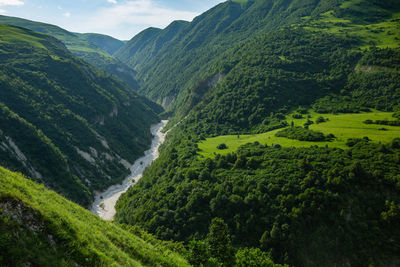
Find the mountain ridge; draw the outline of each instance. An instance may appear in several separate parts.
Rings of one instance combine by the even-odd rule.
[[[91,42],[85,39],[85,35],[75,34],[57,26],[45,23],[37,22],[25,19],[0,15],[0,23],[23,27],[39,32],[49,34],[63,42],[72,53],[98,68],[121,79],[129,85],[132,89],[137,90],[138,88],[138,84],[134,78],[136,74],[133,70],[104,50],[98,47],[95,42]],[[113,37],[106,37],[102,35],[106,39]]]
[[[90,204],[94,190],[100,190],[122,179],[129,171],[129,164],[141,155],[151,143],[150,125],[159,121],[157,113],[161,112],[161,108],[135,93],[123,83],[109,75],[104,74],[69,52],[61,42],[53,37],[15,26],[0,25],[0,55],[2,59],[0,71],[1,135],[1,164],[19,171],[46,184],[53,189],[86,206]]]

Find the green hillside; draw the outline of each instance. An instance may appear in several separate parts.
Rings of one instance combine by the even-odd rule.
[[[48,34],[63,42],[68,49],[74,54],[96,67],[108,73],[116,76],[128,84],[131,88],[137,90],[139,86],[134,78],[136,74],[133,70],[107,52],[110,46],[104,45],[99,45],[99,41],[93,41],[94,35],[90,38],[86,35],[81,35],[69,32],[57,26],[13,17],[4,16],[0,15],[0,24],[7,24],[26,28],[38,32]],[[102,36],[102,40],[110,41],[111,38],[113,42],[119,41],[107,36]],[[115,48],[111,48],[111,50],[115,50]]]
[[[213,63],[221,60],[226,50],[240,44],[240,42],[252,37],[289,25],[299,20],[301,16],[317,11],[322,12],[328,8],[318,1],[295,2],[291,5],[291,1],[251,0],[249,1],[227,1],[215,7],[194,19],[190,24],[186,24],[176,32],[170,42],[165,43],[161,50],[150,57],[146,56],[157,38],[170,30],[170,27],[152,36],[152,41],[145,40],[141,43],[139,38],[134,38],[116,53],[117,57],[122,49],[124,57],[118,57],[130,66],[135,66],[142,84],[142,92],[154,99],[158,99],[159,103],[167,103],[178,100],[171,108],[180,106],[184,101],[183,97],[188,94],[187,90],[208,77],[204,77]],[[171,83],[168,78],[171,74],[176,79]],[[143,49],[129,49],[135,46],[143,46]]]
[[[86,206],[90,204],[93,190],[100,190],[123,179],[129,171],[129,163],[140,157],[150,144],[151,136],[149,126],[159,120],[156,113],[161,112],[161,108],[135,93],[123,83],[101,72],[71,54],[61,42],[51,36],[12,26],[0,25],[0,164],[13,170],[19,171],[61,193],[71,199]]]
[[[392,0],[231,0],[220,4],[197,17],[192,22],[176,21],[164,29],[150,28],[139,33],[113,54],[135,71],[142,93],[164,106],[169,117],[168,133],[157,160],[143,172],[143,177],[118,199],[114,224],[104,222],[29,180],[0,168],[1,264],[42,265],[42,258],[51,263],[88,266],[117,265],[185,266],[262,266],[272,267],[289,266],[399,266],[400,259],[400,1]],[[161,107],[139,96],[124,84],[75,57],[55,38],[18,27],[0,25],[0,165],[16,170],[75,201],[87,206],[92,199],[93,191],[120,181],[127,171],[127,163],[137,158],[148,145],[151,137],[148,131],[150,124],[157,122]],[[122,44],[101,35],[73,35],[80,40],[69,44],[70,33],[44,27],[49,31],[58,32],[68,47],[84,54],[90,40],[110,52]],[[187,261],[166,248],[184,255]]]
[[[398,263],[400,235],[398,231],[399,191],[399,151],[400,53],[398,13],[400,8],[398,1],[354,1],[318,0],[302,1],[257,0],[253,1],[227,1],[204,13],[185,26],[152,58],[144,58],[140,51],[146,51],[146,47],[132,52],[144,93],[169,108],[171,129],[160,156],[145,172],[139,183],[122,196],[117,204],[116,221],[140,226],[162,239],[184,241],[191,254],[190,263],[200,267],[215,258],[215,251],[207,248],[215,221],[226,222],[226,239],[233,245],[225,247],[225,257],[216,257],[222,266],[231,266],[233,261],[240,262],[228,251],[255,248],[269,254],[274,262],[296,266],[383,266]],[[137,38],[135,46],[147,46]],[[158,30],[152,38],[163,32]]]
[[[92,33],[87,33],[83,34],[79,33],[75,33],[75,36],[76,35],[82,39],[86,40],[89,42],[94,44],[98,47],[105,51],[109,54],[112,55],[119,49],[124,45],[124,42],[122,41],[109,36],[100,34]]]
[[[135,36],[125,45],[115,53],[115,56],[128,65],[135,69],[141,69],[143,64],[155,56],[159,51],[161,49],[170,41],[173,40],[177,33],[185,26],[190,23],[183,21],[175,21],[163,30],[155,28],[149,28],[143,31]]]
[[[164,243],[153,238],[146,241],[131,232],[128,227],[121,227],[102,220],[93,214],[79,206],[46,189],[43,185],[39,185],[26,179],[20,174],[14,173],[0,167],[0,266],[72,266],[76,265],[85,266],[189,266],[181,256],[167,248],[167,246],[174,247],[170,244]],[[179,245],[174,245],[178,249]]]
[[[254,44],[265,46],[256,50],[265,49],[272,37],[267,32],[273,32],[277,35],[281,34],[275,29],[290,29],[286,36],[276,37],[289,41],[287,37],[293,34],[307,35],[311,38],[322,39],[321,34],[329,34],[328,46],[332,40],[335,44],[331,51],[340,47],[348,49],[350,45],[353,49],[368,47],[376,43],[378,47],[398,47],[398,24],[396,20],[398,12],[398,6],[392,2],[388,5],[367,1],[370,8],[364,13],[355,11],[364,5],[360,1],[341,6],[341,1],[332,0],[310,1],[284,1],[259,0],[255,1],[228,1],[217,6],[201,15],[175,33],[172,40],[164,44],[163,48],[149,58],[149,52],[158,36],[164,34],[168,28],[152,35],[151,40],[146,39],[142,41],[139,35],[126,44],[116,55],[124,51],[120,59],[137,70],[141,85],[141,92],[162,104],[166,107],[176,111],[184,117],[186,112],[210,89],[208,85],[211,80],[223,77],[231,71],[234,66],[239,67],[246,59],[237,57],[238,53],[248,53],[251,58]],[[381,11],[376,19],[368,18],[364,20],[349,19],[349,17],[374,16],[373,10]],[[247,62],[246,64],[256,63],[257,67],[262,67],[256,62]],[[297,31],[302,28],[307,31],[301,32]],[[281,44],[276,42],[271,48]],[[131,47],[141,47],[141,49],[131,49]],[[347,20],[344,24],[340,20]],[[172,76],[173,80],[168,78]]]

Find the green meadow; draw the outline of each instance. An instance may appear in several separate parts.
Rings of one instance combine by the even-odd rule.
[[[324,146],[335,147],[345,149],[347,139],[352,138],[360,138],[367,137],[374,142],[378,142],[387,143],[400,136],[400,127],[392,126],[369,124],[365,124],[362,122],[368,119],[373,120],[395,120],[392,116],[393,112],[388,112],[372,111],[374,112],[351,114],[321,114],[313,112],[303,115],[303,119],[293,119],[289,115],[287,121],[289,125],[293,122],[294,126],[302,126],[309,119],[314,122],[319,116],[329,119],[325,122],[317,124],[315,123],[309,126],[310,130],[320,131],[326,135],[331,133],[336,137],[333,141],[327,142],[314,142],[293,140],[282,137],[276,137],[275,134],[283,129],[279,129],[260,134],[246,135],[230,135],[208,138],[198,144],[200,150],[199,153],[200,157],[206,158],[213,157],[214,153],[225,154],[236,151],[241,146],[250,142],[257,142],[270,146],[276,144],[286,147],[299,147]],[[226,144],[228,148],[223,150],[217,149],[217,146],[222,143]],[[310,118],[307,118],[309,114]]]
[[[27,35],[25,30],[0,24],[0,30],[2,34],[0,36],[0,43],[7,44],[12,44],[12,42],[16,42],[17,41],[24,44],[28,46],[32,46],[37,48],[46,49],[42,43],[43,40],[42,37],[43,34],[39,33],[32,33],[31,35]],[[0,52],[4,53],[4,50]]]
[[[386,47],[394,48],[400,46],[400,37],[399,39],[400,25],[399,21],[400,17],[400,12],[394,10],[389,19],[375,23],[363,23],[352,21],[347,18],[341,18],[335,17],[333,11],[330,11],[323,14],[317,19],[311,19],[311,17],[303,17],[303,23],[305,23],[305,29],[315,32],[322,32],[344,36],[350,36],[355,37],[360,40],[359,47],[361,49],[365,49],[374,46],[382,48],[388,48]],[[354,10],[357,10],[354,5],[357,1],[347,2],[341,7],[344,8],[352,6]]]

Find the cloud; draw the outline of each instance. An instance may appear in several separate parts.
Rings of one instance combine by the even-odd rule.
[[[92,32],[106,32],[111,35],[125,39],[130,38],[141,30],[151,26],[156,27],[163,28],[167,26],[174,20],[185,20],[190,21],[200,13],[180,10],[163,7],[155,3],[155,0],[132,0],[126,2],[117,4],[111,7],[100,9],[87,19],[85,25],[80,25],[80,31],[84,30]]]
[[[0,0],[0,6],[17,6],[24,5],[24,2],[23,2],[19,0]]]
[[[70,12],[66,12],[62,15],[68,18],[72,15],[71,14]]]
[[[108,0],[106,1],[113,4],[117,4],[117,1],[115,0]]]
[[[0,15],[2,15],[6,14],[7,11],[2,9],[0,9]]]

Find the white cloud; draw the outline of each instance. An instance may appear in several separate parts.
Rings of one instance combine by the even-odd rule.
[[[62,15],[68,18],[72,15],[71,14],[70,12],[66,12]]]
[[[6,14],[7,11],[2,9],[0,9],[0,15],[2,15]]]
[[[24,5],[24,2],[23,2],[19,0],[0,0],[0,6],[17,6]]]
[[[111,7],[101,9],[86,19],[86,22],[80,25],[78,31],[95,32],[105,32],[116,37],[125,39],[133,37],[133,35],[150,26],[155,27],[163,28],[167,26],[174,20],[185,20],[190,21],[200,13],[172,9],[160,6],[153,0],[132,0],[126,2],[117,4]]]
[[[117,1],[115,0],[108,0],[106,1],[113,4],[117,4]]]

